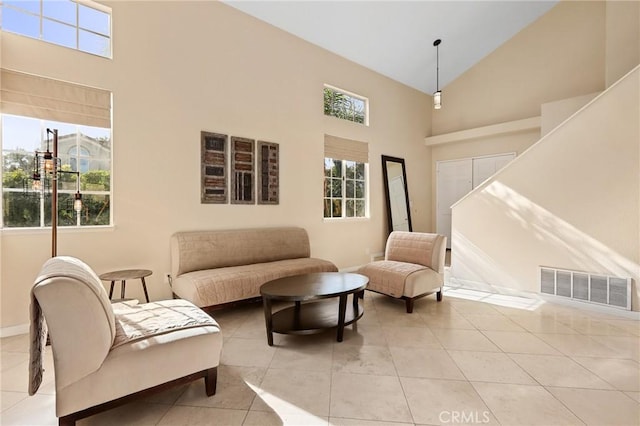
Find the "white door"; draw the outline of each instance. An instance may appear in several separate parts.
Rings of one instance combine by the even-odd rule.
[[[515,153],[508,153],[499,155],[438,162],[437,167],[437,182],[436,195],[437,199],[436,228],[437,233],[447,236],[447,248],[451,248],[451,206],[473,189],[495,174],[499,170],[515,158]]]
[[[436,224],[436,233],[447,236],[447,248],[451,248],[451,206],[457,202],[462,197],[472,190],[473,179],[472,170],[473,166],[472,159],[459,160],[438,162],[436,176],[437,184],[436,193],[437,201]]]
[[[510,153],[508,154],[486,157],[473,158],[473,188],[475,188],[492,176],[503,167],[515,158],[515,153]]]

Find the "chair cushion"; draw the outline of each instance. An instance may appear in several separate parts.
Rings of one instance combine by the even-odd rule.
[[[403,296],[405,292],[405,283],[410,276],[417,272],[427,269],[425,266],[412,263],[385,260],[373,262],[362,267],[357,272],[364,275],[369,278],[368,289],[398,298]]]

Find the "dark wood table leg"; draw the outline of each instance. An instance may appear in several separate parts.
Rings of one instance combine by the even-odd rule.
[[[113,292],[115,283],[115,281],[111,281],[109,296],[109,299],[112,299]]]
[[[347,294],[339,296],[339,307],[338,320],[337,341],[342,343],[343,339],[346,308],[347,298]]]
[[[126,282],[127,281],[123,280],[121,282],[121,299],[124,299],[125,297],[125,288]]]
[[[265,319],[266,330],[268,343],[269,346],[273,346],[273,332],[272,313],[272,309],[271,302],[270,298],[263,296],[263,303]]]
[[[150,302],[147,290],[145,279],[144,277],[141,277],[142,284],[146,300],[147,304],[148,303]]]
[[[352,297],[353,297],[353,306],[354,318],[358,315],[359,307],[359,303],[360,293],[354,293]],[[358,321],[354,320],[352,324],[352,328],[354,332],[357,332],[357,325]]]

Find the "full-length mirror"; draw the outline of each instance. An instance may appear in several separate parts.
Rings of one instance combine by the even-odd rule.
[[[393,231],[412,231],[406,175],[404,159],[382,155],[382,167],[386,201],[388,224],[389,233]]]

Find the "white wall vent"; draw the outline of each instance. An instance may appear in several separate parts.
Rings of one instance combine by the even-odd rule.
[[[624,278],[592,273],[583,272],[547,267],[540,267],[540,293],[570,298],[581,301],[606,305],[631,311],[631,292],[632,282],[631,278]]]

